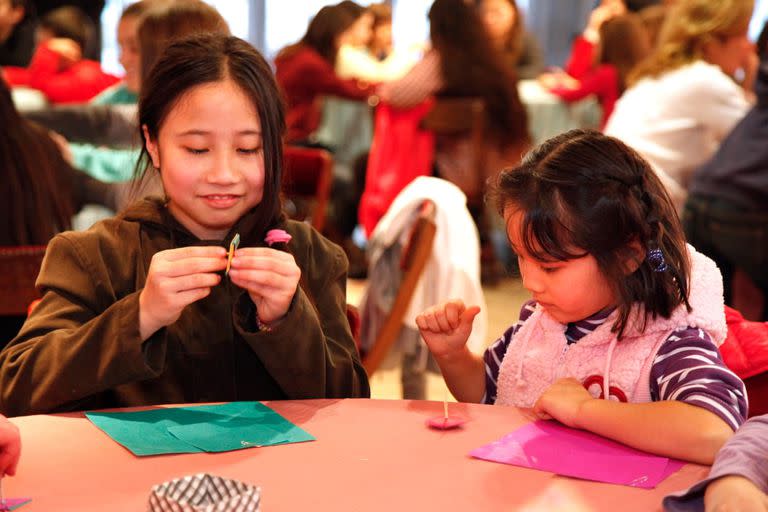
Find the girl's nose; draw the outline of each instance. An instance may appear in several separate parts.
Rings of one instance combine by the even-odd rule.
[[[234,158],[226,152],[221,151],[213,161],[213,166],[207,174],[207,181],[211,183],[224,184],[229,184],[238,181],[240,175],[235,166]]]
[[[523,286],[529,291],[534,294],[543,292],[543,283],[540,270],[536,269],[535,265],[531,265],[520,260],[519,265]]]

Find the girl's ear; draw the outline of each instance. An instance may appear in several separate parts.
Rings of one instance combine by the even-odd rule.
[[[146,143],[145,144],[147,151],[150,156],[153,165],[156,169],[160,169],[160,161],[158,148],[157,143],[150,135],[148,129],[146,125],[142,125],[142,129]]]
[[[625,274],[629,275],[635,272],[645,260],[646,255],[643,246],[636,238],[629,242],[625,249],[625,260],[622,262]]]

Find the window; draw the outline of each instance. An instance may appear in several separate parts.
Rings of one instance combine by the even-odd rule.
[[[102,54],[101,58],[102,66],[105,71],[120,76],[124,73],[118,59],[119,53],[116,36],[118,23],[122,12],[125,7],[135,2],[137,0],[107,0],[101,17],[102,45]],[[233,35],[247,40],[251,40],[250,36],[252,32],[251,25],[252,0],[205,0],[219,11],[227,22]]]

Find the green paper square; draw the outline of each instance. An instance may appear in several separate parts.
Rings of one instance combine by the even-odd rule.
[[[313,440],[313,437],[272,410],[259,402],[232,402],[227,404],[170,408],[161,408],[145,411],[109,413],[89,412],[85,415],[99,428],[117,442],[138,456],[177,453],[196,453],[206,451],[222,451],[245,448],[241,441],[254,442],[258,445],[285,443]]]

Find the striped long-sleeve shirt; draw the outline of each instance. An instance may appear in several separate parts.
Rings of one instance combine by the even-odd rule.
[[[707,333],[699,328],[683,327],[671,333],[654,358],[650,376],[650,392],[653,401],[676,400],[702,407],[714,413],[735,429],[745,421],[747,416],[747,396],[743,382],[730,370],[726,367],[715,344]],[[486,391],[482,403],[491,404],[496,402],[497,382],[501,362],[515,334],[521,326],[533,313],[536,303],[530,300],[523,305],[518,322],[507,330],[484,354]],[[575,343],[607,320],[612,310],[603,310],[581,321],[568,324],[565,334],[568,344]]]

